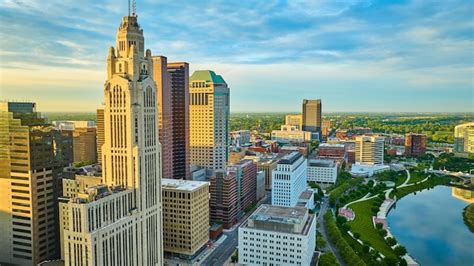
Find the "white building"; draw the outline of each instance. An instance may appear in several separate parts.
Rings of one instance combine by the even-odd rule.
[[[310,265],[315,250],[316,234],[316,219],[313,214],[309,214],[308,209],[301,207],[285,207],[265,205],[261,205],[239,229],[238,237],[239,257],[239,264],[246,265]]]
[[[144,38],[135,13],[123,17],[117,33],[116,47],[109,48],[107,63],[107,79],[104,86],[104,131],[105,141],[102,147],[103,185],[87,188],[75,197],[61,203],[61,219],[67,223],[62,225],[62,236],[63,241],[62,254],[66,266],[71,265],[163,265],[161,166],[161,146],[158,140],[158,113],[156,84],[152,77],[153,71],[160,71],[153,68],[153,59],[150,50],[144,51]]]
[[[245,144],[246,144],[250,143],[251,135],[250,131],[248,130],[237,130],[239,131],[234,131],[230,132],[231,140],[233,146],[237,147],[241,147]]]
[[[359,177],[371,177],[375,174],[386,171],[390,170],[390,166],[386,165],[380,165],[364,164],[356,163],[352,165],[350,173],[352,176]]]
[[[258,201],[264,197],[266,193],[265,186],[265,178],[266,174],[265,171],[259,171],[257,172],[256,181],[256,200]]]
[[[365,135],[361,136],[357,136],[356,139],[355,161],[362,164],[383,164],[384,156],[384,137],[376,136],[368,136]]]
[[[313,181],[320,184],[332,184],[336,183],[338,172],[338,166],[336,162],[332,160],[320,160],[312,159],[308,161],[308,170],[307,168],[308,176],[308,181]]]
[[[315,191],[312,189],[308,189],[301,193],[301,194],[298,200],[297,206],[302,207],[304,207],[310,210],[313,210],[315,207],[314,199],[314,195]]]
[[[277,167],[272,173],[272,205],[293,207],[298,203],[298,199],[302,192],[306,190],[307,186],[307,161],[299,152],[293,152],[282,157],[278,162]]]
[[[297,142],[297,143],[310,141],[314,138],[312,132],[299,130],[297,126],[289,125],[282,125],[280,130],[273,130],[271,133],[271,139],[281,143],[284,143]]]

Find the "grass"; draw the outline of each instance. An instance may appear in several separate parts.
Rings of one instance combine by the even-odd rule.
[[[379,181],[390,181],[394,182],[396,186],[398,186],[404,183],[407,178],[406,172],[404,171],[397,172],[392,170],[384,172],[383,172],[376,175],[376,179]]]
[[[355,219],[347,224],[351,225],[350,226],[353,233],[360,233],[360,239],[363,241],[369,242],[372,247],[386,256],[390,256],[395,257],[393,251],[388,245],[383,238],[377,231],[374,227],[372,221],[372,216],[371,209],[375,200],[369,200],[352,204],[349,206],[356,214]]]
[[[409,182],[407,183],[410,184],[411,184],[421,181],[427,177],[425,174],[415,171],[410,171],[410,173],[411,177]]]
[[[398,200],[407,195],[411,193],[434,187],[438,185],[445,185],[449,184],[450,179],[451,178],[447,177],[442,176],[444,177],[432,177],[427,180],[427,181],[410,186],[405,187],[401,188],[397,188],[396,192],[392,191],[390,195],[393,199],[393,195],[396,195],[397,199]],[[426,176],[422,178],[426,178]]]

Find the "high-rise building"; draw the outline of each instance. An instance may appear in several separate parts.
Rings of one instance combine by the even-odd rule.
[[[74,163],[83,162],[88,162],[93,163],[97,162],[97,130],[94,121],[53,121],[53,123],[59,130],[64,131],[68,131],[72,132],[73,138],[73,159]]]
[[[320,99],[316,100],[308,100],[304,99],[302,106],[302,130],[304,131],[317,132],[321,135],[322,123],[322,104]]]
[[[212,222],[222,223],[225,229],[231,228],[237,221],[237,215],[239,211],[238,204],[238,185],[235,173],[230,173],[228,174],[226,170],[216,170],[209,180],[210,182],[210,218]]]
[[[271,139],[276,141],[280,143],[297,143],[308,142],[312,140],[313,133],[312,132],[299,130],[297,126],[287,125],[282,125],[280,130],[272,130],[271,135]]]
[[[427,136],[423,134],[406,133],[405,138],[405,155],[408,156],[415,156],[424,155],[426,151],[427,141]]]
[[[256,201],[257,183],[257,168],[253,161],[244,159],[228,167],[227,168],[228,173],[234,173],[237,179],[238,187],[238,205],[241,211],[245,211]]]
[[[322,121],[322,128],[321,130],[322,136],[327,137],[329,135],[331,128],[332,124],[331,120],[326,119]]]
[[[161,145],[162,167],[162,174],[163,178],[174,178],[173,167],[174,162],[173,155],[173,134],[172,99],[171,86],[167,69],[167,58],[163,56],[153,56],[153,79],[157,86],[157,96],[158,118],[158,124],[159,140]],[[183,178],[186,176],[181,176],[179,177]]]
[[[200,166],[207,169],[210,175],[216,170],[225,168],[227,164],[229,155],[229,114],[230,110],[229,99],[229,89],[226,83],[222,77],[209,70],[203,70],[199,71],[195,71],[190,78],[190,105],[189,109],[190,117],[190,144],[191,164]]]
[[[454,135],[454,151],[460,153],[474,153],[474,122],[471,122],[459,125],[458,124],[455,128]]]
[[[278,162],[276,170],[273,171],[272,176],[272,205],[292,207],[296,206],[301,193],[307,189],[307,160],[298,152],[292,152],[282,157]]]
[[[335,184],[337,179],[338,171],[338,166],[336,162],[332,160],[321,160],[311,159],[308,163],[308,178],[307,176],[308,181],[313,181],[317,183],[326,185],[329,184]]]
[[[301,207],[286,207],[266,205],[261,205],[239,228],[238,236],[239,258],[239,264],[246,265],[312,265],[312,258],[314,253],[316,241],[316,218],[314,214],[310,214],[307,208]]]
[[[170,179],[162,179],[163,213],[163,248],[165,252],[171,253],[186,258],[193,258],[206,244],[209,240],[209,182],[194,181]]]
[[[272,172],[276,169],[279,158],[278,157],[275,157],[271,158],[267,158],[257,161],[256,163],[258,171],[264,171],[265,173],[265,190],[270,191],[272,186]]]
[[[35,265],[43,261],[59,258],[59,240],[57,216],[57,183],[60,178],[62,168],[72,162],[72,156],[65,151],[72,151],[72,135],[60,131],[45,122],[36,111],[35,103],[15,102],[0,102],[0,194],[3,198],[0,202],[0,264],[13,265]]]
[[[68,226],[62,231],[63,242],[62,256],[66,265],[163,265],[161,193],[161,149],[158,137],[158,113],[156,84],[153,78],[153,59],[150,50],[144,50],[144,41],[143,32],[138,23],[137,17],[134,13],[124,17],[118,29],[115,48],[109,48],[107,63],[107,79],[104,86],[104,130],[105,142],[102,148],[102,174],[103,184],[89,187],[82,191],[75,197],[60,203],[62,218]]]
[[[169,75],[170,87],[171,91],[172,127],[171,131],[172,133],[172,147],[171,151],[173,159],[172,175],[174,179],[191,179],[189,147],[190,143],[189,138],[189,63],[184,62],[167,63],[167,70]]]
[[[357,136],[355,140],[356,143],[355,158],[356,163],[365,164],[383,164],[384,160],[384,138],[379,136],[370,136],[365,135],[361,136]]]
[[[236,147],[241,147],[245,144],[249,144],[250,143],[251,135],[250,130],[237,130],[239,131],[234,131],[230,132],[231,140],[233,146]]]
[[[103,145],[105,141],[104,132],[104,107],[97,109],[96,114],[96,120],[97,140],[97,161],[100,165],[102,162],[102,145]]]
[[[295,126],[298,128],[296,129],[302,130],[303,120],[302,115],[300,114],[289,114],[285,116],[285,124],[288,125]]]

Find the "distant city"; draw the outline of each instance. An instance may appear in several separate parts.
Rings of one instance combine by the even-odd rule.
[[[154,55],[145,45],[145,32],[139,22],[135,1],[129,2],[129,12],[123,16],[116,33],[116,41],[108,50],[104,72],[103,103],[94,113],[43,113],[37,106],[38,102],[0,100],[0,265],[369,265],[433,265],[433,261],[442,265],[474,265],[471,248],[474,244],[474,113],[331,113],[323,111],[327,100],[316,97],[308,99],[294,95],[286,95],[300,102],[293,113],[231,113],[232,84],[228,84],[224,74],[208,69],[190,71],[191,62],[173,62],[165,56]],[[434,220],[453,219],[447,229],[433,234],[451,234],[468,248],[457,247],[446,235],[439,235],[439,251],[428,256],[421,251],[433,243],[428,239],[415,240],[405,235],[425,236],[419,228],[431,226],[414,222],[400,230],[402,217],[419,216]],[[419,201],[428,194],[443,201],[455,213],[442,213],[443,209],[429,206],[429,200]],[[416,213],[398,213],[416,199],[419,203]]]

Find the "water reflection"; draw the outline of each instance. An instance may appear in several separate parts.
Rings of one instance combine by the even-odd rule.
[[[467,265],[471,266],[474,265],[474,254],[472,250],[474,246],[474,234],[469,231],[463,221],[462,214],[463,208],[469,204],[464,196],[462,200],[451,197],[452,192],[450,187],[438,186],[433,189],[427,190],[406,196],[398,202],[396,207],[390,213],[388,217],[388,221],[391,231],[401,244],[405,246],[411,255],[422,265]]]
[[[464,201],[467,203],[474,203],[474,191],[460,188],[452,187],[452,196],[457,199]]]

